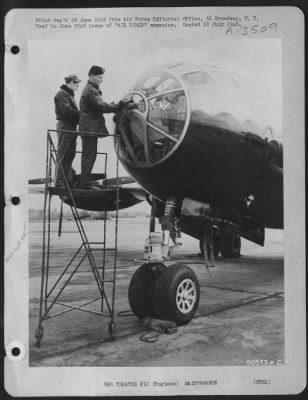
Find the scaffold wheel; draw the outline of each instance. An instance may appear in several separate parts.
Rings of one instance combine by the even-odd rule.
[[[116,336],[116,326],[115,322],[112,322],[112,320],[109,324],[109,333],[112,340],[114,340]]]
[[[38,347],[40,347],[41,341],[44,335],[44,330],[42,326],[40,326],[36,329],[35,333],[36,345]]]

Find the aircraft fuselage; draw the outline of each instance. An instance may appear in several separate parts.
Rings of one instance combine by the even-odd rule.
[[[183,141],[175,153],[164,162],[150,168],[139,168],[129,165],[125,165],[129,172],[146,190],[159,199],[164,201],[170,196],[175,196],[180,199],[189,198],[223,208],[228,207],[240,212],[257,215],[258,219],[264,223],[266,227],[283,229],[283,178],[282,169],[277,164],[275,157],[280,155],[270,143],[261,141],[256,143],[250,136],[244,133],[236,133],[212,126],[205,126],[199,123],[192,123]],[[247,209],[248,196],[252,195],[254,199],[251,205],[251,211]]]
[[[247,88],[243,83],[229,75],[225,75],[222,83],[218,78],[225,72],[211,66],[208,70],[184,65],[176,64],[153,70],[138,82],[130,97],[136,104],[136,110],[123,112],[118,119],[117,130],[121,137],[119,156],[125,167],[141,186],[154,196],[164,202],[168,197],[173,196],[181,200],[188,198],[208,204],[214,208],[219,208],[221,213],[227,210],[249,216],[269,228],[283,228],[283,172],[282,145],[275,137],[275,118],[269,118],[275,113],[270,113],[272,103],[266,103],[266,96]]]

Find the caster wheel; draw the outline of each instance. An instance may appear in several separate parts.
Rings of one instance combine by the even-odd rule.
[[[109,324],[109,328],[108,328],[111,339],[114,340],[116,336],[116,324],[114,322],[110,322]]]
[[[35,333],[36,345],[38,347],[40,347],[42,338],[43,338],[44,332],[44,330],[42,326],[40,326],[36,329]]]

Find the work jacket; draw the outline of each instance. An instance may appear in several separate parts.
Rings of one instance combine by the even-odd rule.
[[[119,106],[113,103],[108,103],[104,102],[102,97],[102,93],[99,88],[99,86],[90,81],[88,81],[82,92],[80,100],[80,114],[79,131],[93,133],[97,133],[101,134],[105,136],[110,135],[105,124],[105,119],[102,113],[114,113],[119,110]]]
[[[76,130],[76,126],[78,125],[79,119],[79,110],[74,98],[74,91],[67,86],[62,84],[59,91],[54,98],[56,118],[57,120],[63,122],[60,124],[64,127],[61,129],[72,130]]]

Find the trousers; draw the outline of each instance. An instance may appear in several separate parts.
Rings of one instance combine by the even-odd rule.
[[[67,181],[69,178],[72,174],[72,163],[74,159],[76,153],[76,149],[77,135],[69,133],[57,132],[58,139],[57,154],[58,162],[56,163],[55,178],[55,186],[65,186],[65,181],[64,176],[65,174]],[[75,130],[77,129],[65,126],[62,121],[58,121],[57,126],[57,130]]]
[[[82,143],[81,169],[80,186],[84,188],[92,184],[92,178],[91,173],[96,159],[98,138],[96,137],[90,138],[92,137],[81,137]]]

